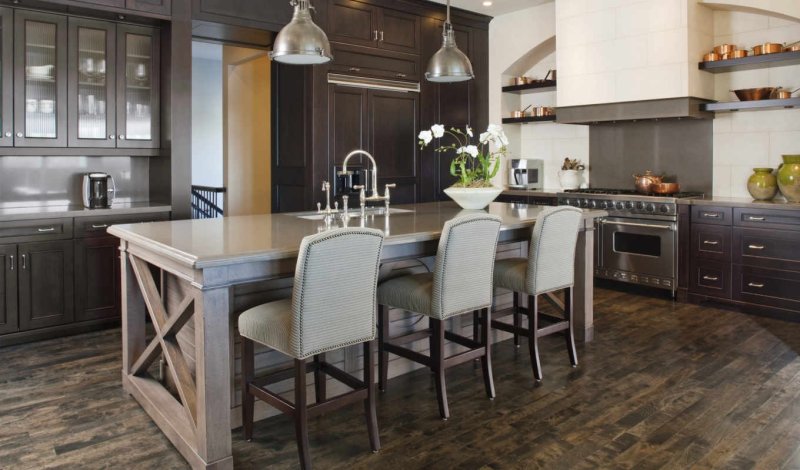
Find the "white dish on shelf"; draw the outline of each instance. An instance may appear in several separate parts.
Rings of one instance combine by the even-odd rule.
[[[52,73],[54,69],[54,65],[45,65],[41,66],[26,66],[26,74],[28,78],[53,78]]]

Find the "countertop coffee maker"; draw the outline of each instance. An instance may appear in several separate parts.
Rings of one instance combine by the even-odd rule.
[[[83,184],[82,193],[84,206],[89,209],[106,208],[110,208],[114,200],[116,192],[116,186],[113,177],[109,174],[97,172],[88,173],[83,176]]]
[[[544,160],[536,159],[511,159],[508,170],[508,187],[522,189],[542,189],[544,177],[543,168]]]

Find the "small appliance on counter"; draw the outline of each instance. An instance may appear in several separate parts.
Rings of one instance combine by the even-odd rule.
[[[109,174],[98,172],[84,174],[83,178],[82,193],[84,206],[89,209],[106,208],[110,208],[113,202],[116,192],[116,186],[113,177]]]
[[[543,160],[537,159],[512,159],[510,162],[508,177],[508,187],[519,189],[542,189],[544,176],[543,171]]]

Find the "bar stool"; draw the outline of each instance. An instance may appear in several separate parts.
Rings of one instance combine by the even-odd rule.
[[[491,346],[488,331],[492,298],[492,273],[501,218],[484,213],[460,216],[445,223],[439,243],[434,272],[401,276],[381,283],[378,288],[379,382],[381,391],[386,389],[388,370],[388,354],[392,353],[429,367],[434,372],[440,416],[445,420],[449,418],[445,381],[445,369],[479,358],[481,359],[486,392],[490,400],[495,397],[491,366]],[[428,316],[430,328],[394,338],[389,337],[388,307],[398,308]],[[445,330],[443,322],[449,318],[472,312],[479,310],[484,333],[479,341]],[[399,345],[429,337],[430,355],[427,356]],[[466,347],[468,351],[444,358],[444,343],[445,339]]]
[[[371,449],[376,453],[380,447],[375,406],[372,346],[376,335],[376,292],[383,233],[377,230],[364,228],[346,228],[332,230],[304,238],[300,247],[296,266],[292,298],[260,305],[243,312],[238,319],[239,332],[242,338],[242,395],[243,429],[245,438],[250,442],[253,433],[254,401],[258,398],[294,418],[299,457],[302,469],[311,468],[307,421],[309,417],[328,412],[357,401],[364,402]],[[254,341],[269,347],[295,359],[292,367],[255,379],[254,374]],[[357,344],[364,344],[364,374],[361,380],[326,362],[324,353]],[[294,404],[267,389],[266,385],[290,378],[294,375]],[[354,390],[330,399],[326,398],[324,373]],[[314,371],[316,403],[309,406],[306,400],[306,374]],[[313,362],[306,361],[313,356]]]
[[[529,337],[529,350],[535,378],[537,382],[542,380],[542,373],[539,355],[538,338],[559,332],[566,331],[566,341],[570,361],[573,367],[577,367],[577,357],[574,339],[573,310],[574,263],[578,234],[583,216],[580,209],[565,206],[543,208],[533,228],[528,257],[498,260],[495,265],[494,278],[494,286],[511,290],[513,294],[513,325],[495,320],[491,323],[494,328],[514,333],[514,345],[519,347],[519,336]],[[563,289],[565,288],[564,319],[538,312],[538,296]],[[528,294],[528,308],[525,312],[528,316],[528,330],[522,328],[520,318],[519,293]],[[543,327],[539,326],[540,316],[550,324]]]

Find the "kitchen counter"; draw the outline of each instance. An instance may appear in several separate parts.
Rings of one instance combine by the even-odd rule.
[[[519,196],[548,197],[556,197],[557,193],[563,192],[563,189],[523,189],[504,187],[504,191],[500,194],[507,195]]]
[[[170,205],[148,202],[136,202],[134,203],[115,203],[111,209],[86,209],[83,205],[39,206],[11,208],[0,208],[0,222],[9,221],[51,218],[128,215],[142,213],[167,212],[172,210]]]
[[[122,318],[122,386],[137,401],[193,468],[233,468],[231,429],[241,426],[241,410],[235,396],[239,360],[236,356],[236,317],[243,309],[287,296],[292,284],[297,254],[303,237],[327,230],[324,221],[301,218],[296,214],[275,214],[111,226],[108,231],[121,239],[123,313]],[[453,201],[395,206],[408,212],[349,219],[347,226],[364,226],[383,230],[386,236],[382,253],[382,274],[389,275],[394,267],[405,270],[435,256],[444,223],[463,212]],[[593,334],[594,239],[594,219],[605,216],[606,211],[586,210],[576,249],[572,308],[576,339],[591,341]],[[491,203],[488,212],[502,217],[498,251],[505,250],[504,255],[525,256],[532,228],[543,207]],[[182,396],[190,396],[191,412],[160,382],[143,373],[150,367],[164,344],[172,345],[166,351],[172,364],[177,364],[185,372],[176,382]],[[148,344],[146,318],[148,309],[158,325],[155,338]],[[394,369],[397,375],[412,370],[410,365],[402,364]],[[154,279],[150,266],[160,267],[158,280]],[[343,226],[338,218],[331,226]],[[353,365],[355,375],[359,366]],[[300,214],[315,217],[314,213]]]
[[[678,199],[677,204],[690,205],[711,205],[731,207],[746,207],[764,209],[779,209],[800,210],[800,203],[793,203],[781,198],[776,198],[769,201],[757,201],[750,198],[714,197]]]

